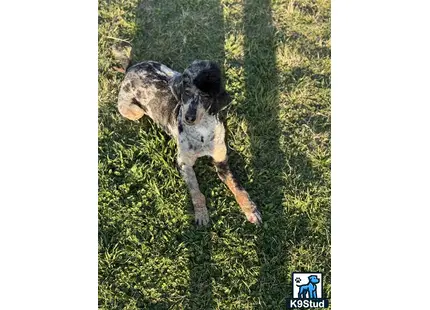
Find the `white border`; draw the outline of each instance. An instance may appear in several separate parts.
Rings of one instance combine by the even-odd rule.
[[[97,300],[97,2],[84,0],[69,2],[40,0],[2,3],[0,10],[1,57],[2,61],[0,131],[1,153],[0,238],[0,309],[96,309]],[[332,226],[333,238],[332,309],[420,309],[425,297],[412,296],[408,282],[408,271],[418,271],[428,280],[429,203],[427,198],[429,187],[429,77],[429,4],[425,1],[333,0],[332,22],[333,94],[333,175]]]
[[[414,294],[414,289],[408,281],[408,271],[420,272],[424,280],[430,277],[428,244],[429,230],[429,152],[429,112],[430,98],[429,93],[430,53],[428,35],[430,27],[429,4],[425,1],[358,1],[332,0],[332,120],[332,242],[332,309],[422,309],[427,303],[425,294]]]
[[[68,2],[39,0],[41,1],[3,1],[0,8],[1,54],[1,88],[0,141],[1,145],[0,200],[0,309],[97,309],[97,1],[81,0]]]

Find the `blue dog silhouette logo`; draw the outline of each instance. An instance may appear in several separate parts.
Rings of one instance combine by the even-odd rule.
[[[303,285],[296,284],[299,288],[298,297],[303,299],[308,298],[320,298],[317,293],[317,284],[321,282],[317,275],[311,275],[309,276],[308,277],[308,283],[306,284],[301,284]],[[296,278],[296,283],[300,283],[301,282],[301,278]]]
[[[292,284],[293,294],[292,298],[287,298],[287,309],[307,309],[328,308],[329,304],[329,300],[327,298],[323,298],[323,277],[321,272],[292,272]]]

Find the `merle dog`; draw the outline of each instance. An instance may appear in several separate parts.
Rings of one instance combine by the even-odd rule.
[[[188,186],[195,212],[195,220],[198,225],[206,225],[209,221],[205,197],[200,191],[193,166],[197,158],[204,156],[212,157],[219,177],[228,187],[234,195],[237,202],[249,221],[257,224],[262,221],[260,213],[246,191],[237,181],[230,170],[227,159],[227,149],[225,141],[225,125],[220,121],[218,114],[231,100],[223,85],[221,71],[218,65],[212,61],[202,60],[196,60],[181,74],[160,63],[152,61],[141,62],[127,68],[119,93],[118,104],[119,113],[130,120],[137,120],[146,114],[176,140],[178,147],[177,161],[180,172]]]

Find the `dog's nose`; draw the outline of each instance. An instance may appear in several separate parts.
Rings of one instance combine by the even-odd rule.
[[[193,124],[195,122],[196,118],[195,116],[185,115],[185,121],[189,124]]]

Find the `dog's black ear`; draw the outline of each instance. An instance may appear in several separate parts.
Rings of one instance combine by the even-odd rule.
[[[215,101],[210,108],[209,113],[211,114],[215,114],[219,112],[228,106],[228,105],[232,100],[231,96],[224,90],[217,95]]]
[[[193,82],[196,87],[203,92],[212,95],[219,93],[221,89],[221,71],[218,65],[213,62],[209,62],[209,66],[200,71],[194,79]]]
[[[176,75],[175,75],[170,83],[172,92],[176,99],[176,100],[181,101],[183,90],[183,82],[182,75],[180,74]]]

